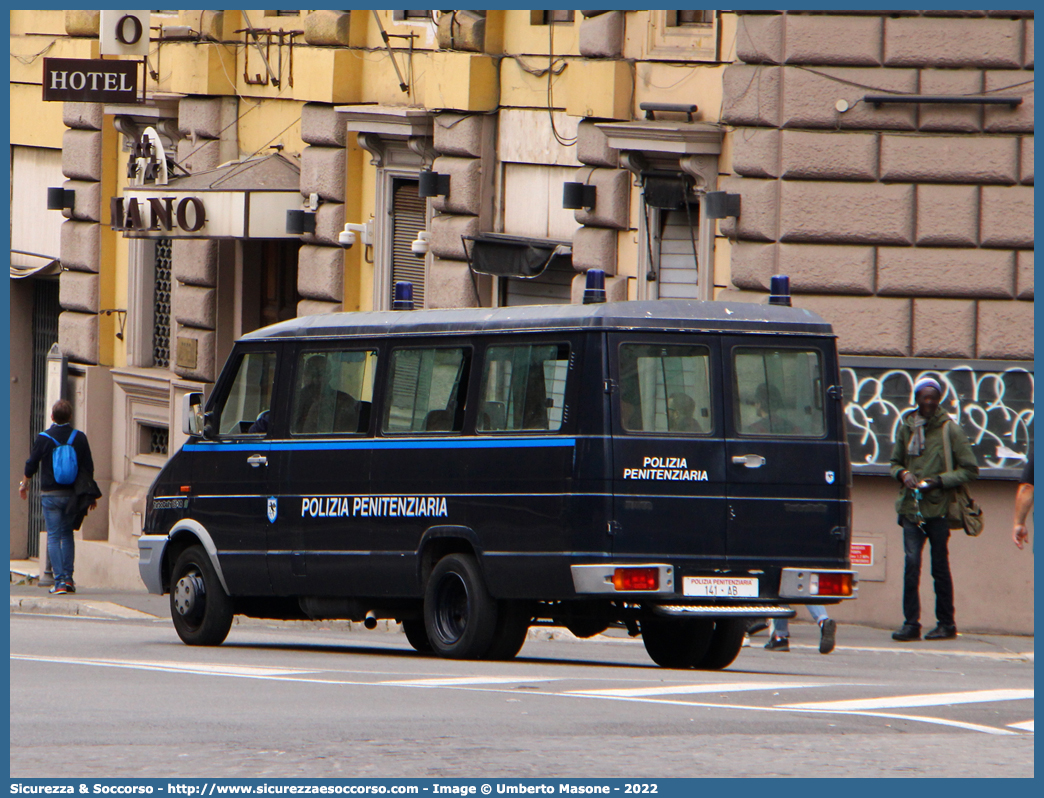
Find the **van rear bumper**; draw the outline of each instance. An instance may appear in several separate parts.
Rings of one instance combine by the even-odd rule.
[[[169,535],[143,535],[138,538],[139,556],[139,571],[141,578],[150,594],[163,594],[162,571],[163,551],[169,540]]]
[[[782,568],[780,574],[779,599],[803,599],[807,603],[816,603],[816,600],[824,600],[855,599],[858,593],[858,573],[851,570]],[[826,577],[841,577],[830,582],[846,581],[850,587],[850,592],[839,591],[834,588],[820,590],[820,585],[826,585],[827,581]]]
[[[619,595],[623,594],[646,595],[675,595],[674,567],[670,565],[659,563],[615,563],[611,564],[570,565],[574,588],[577,594],[606,594]],[[655,569],[657,576],[655,589],[620,589],[614,581],[615,572],[625,569],[633,569],[648,570]]]

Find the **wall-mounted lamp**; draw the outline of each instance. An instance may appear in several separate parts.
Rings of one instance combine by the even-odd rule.
[[[47,190],[47,210],[56,210],[73,209],[75,200],[75,190],[61,187],[49,187]]]
[[[741,200],[741,195],[728,193],[723,191],[705,193],[704,202],[707,218],[718,219],[729,217],[736,217],[740,216]]]
[[[442,174],[429,170],[420,171],[419,180],[418,193],[421,198],[425,198],[448,195],[450,190],[450,174]]]
[[[286,233],[293,235],[301,235],[307,233],[314,233],[316,229],[316,213],[311,211],[299,210],[288,210],[286,213]]]
[[[596,186],[578,182],[563,182],[563,209],[579,209],[583,208],[589,210],[594,209],[596,202]]]

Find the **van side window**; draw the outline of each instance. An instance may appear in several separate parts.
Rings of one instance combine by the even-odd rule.
[[[562,427],[566,381],[569,363],[569,347],[565,344],[545,344],[541,345],[493,346],[487,348],[476,430],[480,432],[503,431],[557,431]]]
[[[737,431],[743,435],[822,436],[825,432],[824,404],[822,399],[821,354],[815,350],[752,348],[736,348],[733,352],[733,413]]]
[[[708,347],[649,344],[622,344],[619,351],[620,397],[620,423],[625,430],[664,433],[690,434],[709,433],[713,428],[711,409],[709,371],[710,353]]]
[[[248,352],[241,357],[232,385],[219,412],[219,435],[257,434],[268,432],[267,413],[270,409],[276,370],[276,354],[272,352]]]
[[[314,350],[301,352],[298,357],[292,404],[290,430],[292,434],[321,434],[366,432],[369,428],[370,410],[373,391],[373,379],[377,361],[377,351]]]
[[[462,348],[433,348],[429,349],[396,349],[391,356],[391,367],[388,386],[387,407],[384,416],[383,431],[395,433],[428,432],[458,432],[463,428],[464,404],[467,388],[467,374],[470,361],[470,352]]]

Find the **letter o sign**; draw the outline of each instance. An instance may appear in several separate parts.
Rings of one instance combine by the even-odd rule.
[[[115,34],[117,41],[124,45],[132,45],[136,44],[140,41],[143,34],[143,27],[141,22],[136,16],[130,15],[124,15],[117,22],[115,28]]]

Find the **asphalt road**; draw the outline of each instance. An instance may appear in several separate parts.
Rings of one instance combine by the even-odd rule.
[[[810,624],[793,623],[790,653],[766,652],[761,634],[725,672],[673,671],[653,666],[641,643],[622,632],[583,641],[543,629],[531,636],[516,661],[492,663],[442,660],[415,654],[400,632],[351,630],[347,624],[240,621],[220,648],[182,646],[168,620],[130,611],[106,613],[101,601],[83,618],[60,613],[61,606],[11,600],[11,777],[42,777],[591,777],[888,776],[1033,777],[1033,639],[967,636],[939,643],[894,644],[884,630],[841,626],[837,651],[826,657],[817,652],[818,631]]]

